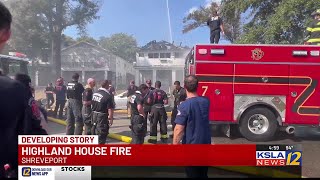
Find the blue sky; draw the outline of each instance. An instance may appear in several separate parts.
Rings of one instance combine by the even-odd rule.
[[[156,41],[164,40],[169,41],[170,37],[168,21],[166,0],[103,0],[103,5],[99,12],[100,19],[96,20],[87,26],[88,34],[96,39],[102,36],[109,36],[113,34],[123,32],[134,36],[137,40],[140,47],[153,40],[158,40]],[[171,20],[172,34],[175,44],[180,44],[181,41],[183,45],[191,46],[198,43],[209,43],[209,31],[207,27],[203,27],[190,32],[186,34],[182,34],[183,23],[183,19],[189,11],[201,5],[207,5],[211,0],[169,0],[169,4]],[[75,27],[71,27],[65,30],[65,34],[76,38],[78,35]]]

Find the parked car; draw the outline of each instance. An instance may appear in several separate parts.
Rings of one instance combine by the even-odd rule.
[[[127,108],[127,91],[124,92],[114,96],[114,101],[115,99],[116,108],[114,109],[122,109],[126,110]]]
[[[115,103],[116,105],[115,109],[118,110],[127,110],[127,91],[124,92],[114,96]],[[169,99],[169,101],[168,105],[165,105],[165,108],[167,112],[172,110],[172,102],[171,104],[172,100],[170,97],[170,94],[167,94]]]

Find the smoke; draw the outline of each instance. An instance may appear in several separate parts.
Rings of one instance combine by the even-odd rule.
[[[214,2],[217,3],[219,6],[221,4],[221,0],[206,0],[206,4],[205,7],[209,7],[212,5],[210,4]]]
[[[194,7],[190,8],[188,12],[187,13],[187,14],[191,14],[198,10],[198,7]]]

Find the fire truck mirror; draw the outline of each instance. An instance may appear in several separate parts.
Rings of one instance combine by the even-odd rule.
[[[265,83],[269,82],[268,81],[268,78],[266,77],[262,77],[262,81]]]
[[[297,92],[293,91],[295,92],[291,92],[291,96],[293,97],[297,97]]]

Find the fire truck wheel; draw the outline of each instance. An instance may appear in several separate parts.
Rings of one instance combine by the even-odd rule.
[[[242,117],[240,121],[239,128],[240,133],[247,139],[251,141],[261,142],[262,141],[267,141],[271,140],[274,136],[278,128],[278,124],[277,123],[275,114],[267,108],[259,107],[257,107],[246,112]]]

